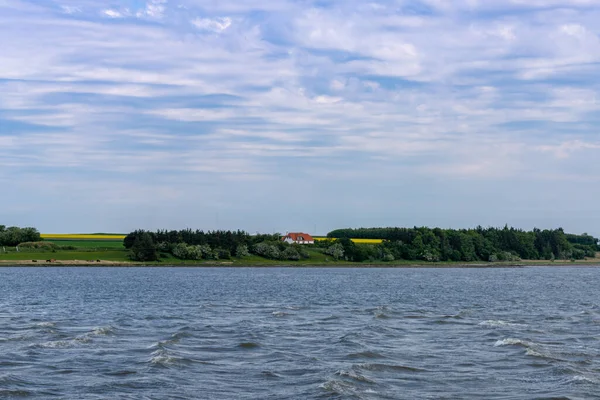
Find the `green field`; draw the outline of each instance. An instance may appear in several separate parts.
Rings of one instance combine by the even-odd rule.
[[[70,247],[75,248],[68,250],[58,249],[54,251],[46,249],[40,249],[20,248],[19,251],[13,247],[0,248],[0,260],[9,261],[44,260],[53,259],[58,261],[75,260],[87,261],[96,260],[119,262],[124,262],[129,261],[126,249],[124,248],[122,239],[57,239],[53,240],[46,240],[43,242],[52,243],[61,247]]]
[[[97,250],[105,249],[124,249],[123,242],[122,240],[88,240],[75,239],[71,240],[46,240],[46,242],[54,243],[59,246],[73,246],[79,249],[99,249]]]
[[[45,260],[49,259],[62,260],[80,260],[84,261],[93,260],[118,261],[129,261],[126,250],[100,251],[64,251],[59,251],[54,252],[46,251],[29,251],[0,253],[0,260],[14,261],[37,260]]]

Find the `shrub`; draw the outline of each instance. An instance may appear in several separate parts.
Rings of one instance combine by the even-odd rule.
[[[247,245],[243,244],[239,245],[238,245],[235,252],[236,257],[241,258],[245,257],[250,255],[250,253]]]
[[[50,250],[54,250],[58,248],[59,246],[58,247],[55,243],[49,242],[43,242],[40,241],[36,242],[27,242],[21,243],[17,246],[20,248],[29,249]]]
[[[303,259],[309,259],[310,257],[310,255],[308,251],[306,250],[305,245],[293,244],[292,247],[298,252],[299,256]]]
[[[330,255],[336,260],[338,260],[344,257],[344,249],[342,245],[343,244],[337,243],[327,248],[324,252],[325,254]]]
[[[270,259],[280,259],[281,253],[277,246],[263,242],[257,244],[253,246],[253,250],[254,254]]]
[[[301,257],[298,251],[293,247],[288,247],[282,252],[281,253],[281,258],[285,260],[289,260],[296,261],[300,260]]]
[[[218,250],[217,248],[217,253],[218,259],[223,259],[227,260],[231,259],[231,255],[230,251],[225,249],[219,248]]]
[[[209,245],[188,245],[184,243],[179,243],[174,246],[172,250],[172,254],[176,257],[180,259],[187,260],[199,260],[205,258],[212,258],[213,253]]]

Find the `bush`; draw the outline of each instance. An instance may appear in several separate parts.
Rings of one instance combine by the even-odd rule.
[[[207,245],[188,245],[184,243],[179,243],[174,246],[172,250],[172,254],[176,257],[180,259],[187,260],[198,260],[210,258],[214,258],[213,254],[213,250]]]
[[[26,242],[18,244],[19,249],[20,248],[26,249],[49,250],[47,251],[55,250],[59,247],[55,243],[49,242],[43,242],[37,241],[39,242]]]
[[[231,259],[231,254],[229,250],[223,249],[221,248],[216,250],[218,259],[222,259],[227,260]]]
[[[337,243],[327,248],[324,252],[325,254],[330,255],[336,260],[338,260],[344,257],[344,247],[339,243]]]
[[[288,247],[281,253],[281,257],[282,259],[287,260],[297,261],[301,259],[301,257],[298,251],[293,247]]]
[[[390,253],[385,253],[383,257],[383,261],[390,262],[395,260],[394,256]]]
[[[281,258],[281,253],[277,246],[264,242],[256,244],[253,248],[253,253],[260,256],[270,259],[276,260]]]
[[[293,244],[292,243],[292,248],[294,248],[298,253],[301,259],[308,259],[310,258],[310,254],[309,253],[306,249],[305,245]]]
[[[238,245],[235,252],[236,257],[241,258],[245,257],[250,255],[250,253],[247,245],[243,244],[239,245]]]
[[[515,254],[510,252],[504,251],[505,252],[500,252],[493,254],[489,257],[489,261],[491,262],[506,261],[512,262],[521,260],[518,255]]]

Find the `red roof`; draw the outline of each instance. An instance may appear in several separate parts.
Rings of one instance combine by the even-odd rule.
[[[314,241],[313,237],[310,235],[306,233],[296,232],[298,233],[289,233],[283,238],[289,238],[296,242],[303,241]]]

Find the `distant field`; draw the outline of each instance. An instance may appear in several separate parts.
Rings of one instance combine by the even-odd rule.
[[[41,237],[46,240],[123,240],[126,235],[120,234],[41,234]]]

